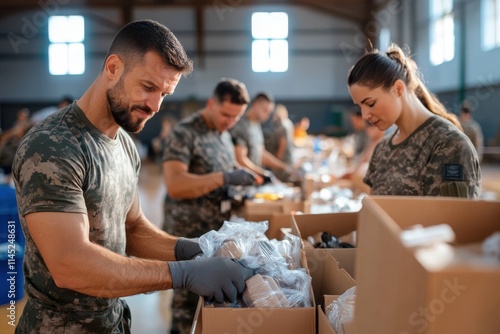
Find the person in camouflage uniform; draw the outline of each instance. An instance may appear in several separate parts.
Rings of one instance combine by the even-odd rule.
[[[264,137],[264,145],[265,149],[287,165],[292,166],[294,165],[293,158],[294,143],[293,142],[293,133],[294,127],[293,123],[289,118],[287,108],[282,104],[277,104],[273,115],[270,122],[267,122],[262,125]],[[276,168],[271,168],[271,170],[281,181],[286,182],[290,180],[290,175],[284,171]]]
[[[250,100],[245,85],[235,79],[223,78],[216,86],[212,97],[207,100],[206,107],[177,124],[165,142],[162,155],[164,176],[167,192],[165,203],[165,213],[164,230],[169,233],[190,238],[199,237],[211,230],[218,230],[231,215],[231,203],[227,195],[227,186],[232,185],[249,185],[255,182],[254,176],[243,169],[235,169],[234,148],[231,138],[227,130],[234,125],[241,116]],[[178,290],[174,292],[172,313],[173,317],[172,332],[189,333],[199,297],[185,290]]]
[[[137,188],[140,163],[138,152],[128,132],[139,132],[149,118],[157,113],[164,96],[173,93],[182,75],[192,72],[192,63],[176,38],[165,26],[150,20],[130,22],[120,30],[114,38],[100,74],[81,98],[33,126],[20,143],[13,164],[13,171],[18,206],[26,244],[24,263],[25,287],[28,297],[27,302],[16,328],[16,333],[24,334],[93,333],[130,333],[131,314],[125,302],[118,297],[172,288],[185,288],[206,297],[236,299],[235,293],[242,291],[252,271],[235,262],[205,259],[190,260],[202,251],[197,243],[186,239],[174,237],[158,229],[144,216],[140,207]],[[232,276],[230,283],[224,276]],[[234,289],[234,293],[223,294]]]
[[[394,45],[384,54],[375,51],[367,53],[351,69],[348,79],[349,90],[354,103],[361,107],[364,118],[383,132],[395,123],[398,129],[392,134],[385,137],[376,147],[364,180],[371,188],[371,195],[445,196],[475,198],[479,196],[481,177],[481,173],[477,154],[471,142],[463,132],[456,117],[446,111],[444,107],[426,88],[419,77],[418,69],[414,61],[406,56],[398,46]]]
[[[480,124],[476,121],[474,119],[472,114],[473,110],[471,103],[468,101],[463,101],[460,108],[459,117],[460,123],[464,131],[464,132],[471,141],[476,150],[480,163],[483,157],[484,145],[484,138],[482,130]]]
[[[235,147],[235,154],[236,160],[240,165],[245,167],[257,174],[264,177],[267,182],[275,177],[273,173],[265,168],[273,168],[289,175],[293,178],[298,178],[299,173],[286,163],[280,160],[271,153],[265,149],[264,140],[264,136],[261,124],[269,118],[275,106],[274,97],[268,93],[260,92],[254,98],[250,107],[245,114],[230,131]]]

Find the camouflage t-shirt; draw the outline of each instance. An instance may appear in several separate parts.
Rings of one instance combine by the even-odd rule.
[[[229,133],[225,131],[221,133],[214,129],[209,129],[198,111],[175,126],[163,145],[162,161],[179,161],[187,165],[189,173],[200,175],[232,170],[235,166],[234,149]],[[198,196],[192,199],[174,199],[169,196],[168,189],[165,204],[165,214],[164,229],[169,233],[180,236],[191,237],[198,237],[211,230],[220,228],[225,220],[230,218],[230,210],[221,210],[221,203],[227,199],[227,189],[223,187],[215,190],[207,194]]]
[[[396,145],[391,144],[392,139],[396,133],[385,137],[377,146],[371,159],[367,173],[364,180],[371,188],[371,193],[377,195],[438,196],[442,195],[442,187],[455,182],[463,184],[467,192],[467,197],[472,198],[478,197],[480,192],[481,172],[476,152],[469,139],[450,122],[438,116],[433,116],[427,120],[402,142]]]
[[[244,115],[233,128],[229,130],[232,136],[233,142],[235,146],[242,146],[248,148],[248,157],[252,162],[258,166],[262,166],[262,157],[264,145],[264,141],[263,132],[261,124],[251,121]]]
[[[103,134],[93,126],[79,107],[75,103],[53,114],[33,127],[22,140],[14,161],[13,170],[22,227],[26,237],[26,248],[24,262],[25,288],[30,298],[18,325],[18,332],[27,333],[118,333],[122,314],[121,300],[94,297],[71,290],[57,287],[38,249],[30,235],[24,218],[26,214],[37,212],[54,212],[83,213],[89,217],[89,240],[120,255],[125,255],[126,239],[125,223],[126,217],[136,194],[140,161],[135,145],[128,134],[120,128],[115,139],[111,139]]]

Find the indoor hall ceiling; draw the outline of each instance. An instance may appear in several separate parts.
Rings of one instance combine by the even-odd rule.
[[[294,5],[307,7],[316,10],[341,18],[362,24],[370,19],[371,13],[386,6],[391,0],[195,0],[82,0],[0,0],[0,18],[8,16],[24,11],[35,10],[44,6],[61,6],[65,8],[116,8],[122,11],[123,23],[128,23],[131,19],[134,8],[145,7],[171,6],[190,7],[201,9],[211,7],[216,7],[223,8],[226,6],[232,7],[258,5]]]

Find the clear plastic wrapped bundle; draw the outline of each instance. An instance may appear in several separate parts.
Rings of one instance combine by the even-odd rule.
[[[353,321],[355,305],[355,301],[356,287],[352,287],[345,292],[329,305],[325,309],[327,316],[332,326],[335,330],[337,334],[346,334],[344,330],[344,326],[349,323]]]
[[[367,194],[361,194],[355,198],[351,189],[345,188],[341,188],[337,186],[329,186],[331,187],[324,188],[317,192],[314,192],[311,196],[313,203],[311,210],[312,213],[346,212],[356,212],[360,210],[362,206],[362,200]]]
[[[284,257],[287,262],[288,269],[295,269],[300,268],[301,245],[301,241],[299,237],[290,233],[286,233],[282,242],[275,239],[269,241],[275,249]]]
[[[255,275],[246,282],[247,288],[243,294],[243,304],[248,307],[311,307],[310,296],[311,279],[306,270],[300,267],[300,241],[298,237],[288,234],[283,241],[274,240],[270,241],[264,234],[267,228],[267,222],[256,223],[252,222],[226,222],[218,231],[211,231],[200,237],[199,242],[205,256],[224,256],[240,260],[248,267],[254,270]]]
[[[264,233],[268,227],[268,222],[230,222],[226,221],[218,231],[213,230],[208,232],[199,238],[199,244],[204,254],[208,257],[216,256],[219,249],[226,242],[233,241],[235,246],[237,246],[241,252],[241,257],[246,257],[255,242],[262,240],[268,240]]]
[[[246,281],[246,289],[242,296],[244,304],[248,307],[270,308],[281,307],[290,307],[287,299],[273,278],[265,275],[256,274]]]

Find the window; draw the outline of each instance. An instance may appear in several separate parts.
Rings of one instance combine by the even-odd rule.
[[[252,35],[253,39],[252,46],[252,68],[254,72],[285,72],[288,68],[288,17],[287,13],[281,12],[257,12],[252,14]]]
[[[482,46],[483,50],[487,51],[500,46],[500,0],[483,0],[482,3]]]
[[[454,58],[455,39],[454,34],[453,0],[430,0],[429,2],[431,11],[430,12],[431,19],[430,40],[430,60],[433,65],[438,65],[451,60]]]
[[[391,44],[391,40],[390,31],[388,27],[382,27],[379,33],[379,45],[378,49],[384,52],[389,48]]]
[[[83,16],[50,16],[48,23],[49,47],[48,51],[49,57],[49,72],[53,75],[76,75],[84,73],[85,69],[85,50],[83,42],[84,40],[84,20]]]

